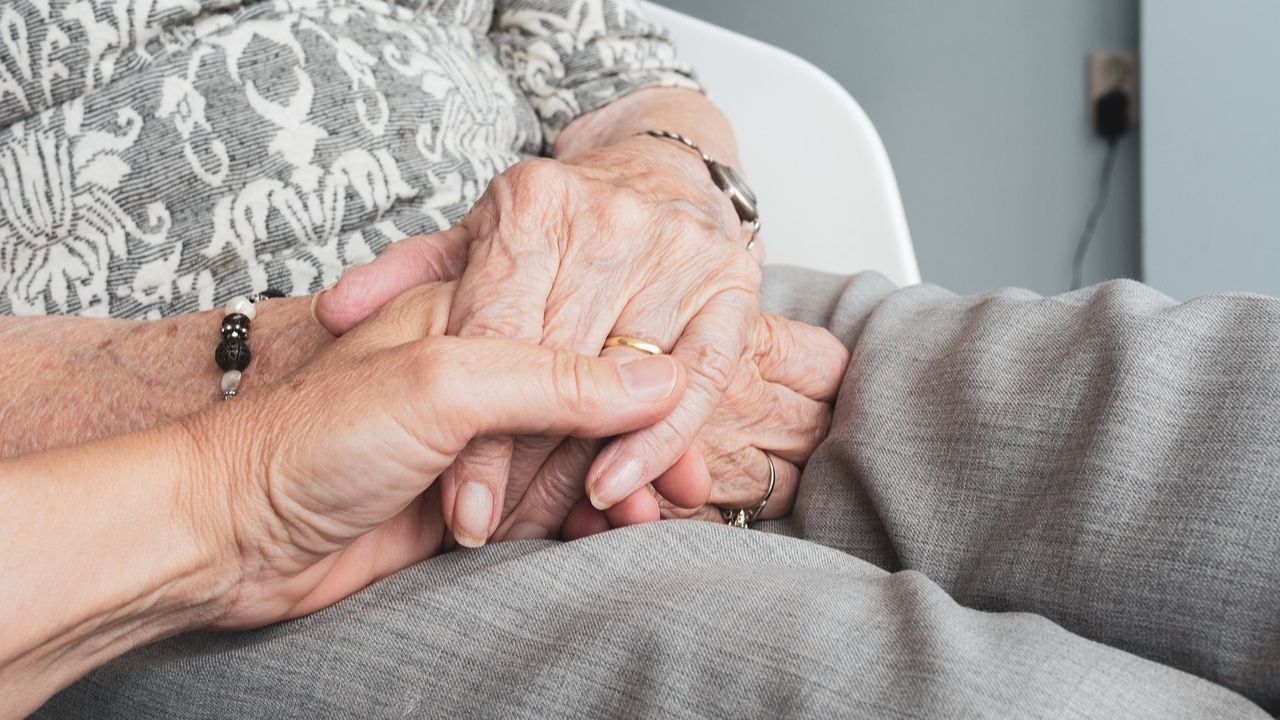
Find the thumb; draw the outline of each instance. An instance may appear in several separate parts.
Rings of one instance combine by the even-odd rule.
[[[451,459],[476,437],[515,435],[544,435],[601,438],[650,426],[670,414],[683,392],[686,381],[683,367],[669,356],[591,357],[510,340],[488,337],[441,337],[422,343],[431,360],[426,363],[430,386],[425,387],[435,417],[413,419],[444,429],[436,450]],[[485,543],[501,516],[508,472],[495,473],[455,473],[455,482],[443,484],[443,507],[452,509],[452,530],[459,543],[471,548]]]
[[[334,286],[321,292],[315,303],[315,317],[332,335],[342,335],[367,318],[388,302],[411,288],[427,283],[454,280],[460,276],[466,261],[470,235],[463,227],[457,226],[443,232],[406,238],[390,246],[371,262],[348,271]]]
[[[590,357],[565,350],[555,350],[514,340],[488,337],[434,337],[417,343],[432,408],[449,416],[429,419],[438,426],[453,425],[449,434],[457,450],[476,437],[496,435],[547,435],[600,438],[644,428],[661,420],[676,407],[687,383],[683,366],[669,356]]]

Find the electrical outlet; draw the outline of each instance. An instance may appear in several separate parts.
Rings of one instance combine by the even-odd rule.
[[[1088,68],[1089,74],[1089,86],[1088,109],[1091,119],[1098,99],[1112,90],[1118,88],[1125,90],[1130,96],[1129,111],[1131,125],[1136,125],[1138,117],[1138,88],[1139,66],[1137,53],[1129,51],[1094,51],[1089,56]]]

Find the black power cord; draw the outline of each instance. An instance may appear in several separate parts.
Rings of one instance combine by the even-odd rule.
[[[1130,95],[1122,89],[1113,89],[1099,98],[1095,104],[1094,123],[1096,132],[1107,140],[1108,146],[1101,171],[1097,195],[1074,253],[1071,289],[1075,290],[1081,288],[1084,260],[1107,202],[1112,175],[1120,139],[1126,135],[1130,128]]]
[[[1119,143],[1117,139],[1110,139],[1108,145],[1099,182],[1099,190],[1093,207],[1087,218],[1084,230],[1078,242],[1073,261],[1071,290],[1076,290],[1081,287],[1084,260],[1096,230],[1097,223],[1106,206],[1113,167]]]

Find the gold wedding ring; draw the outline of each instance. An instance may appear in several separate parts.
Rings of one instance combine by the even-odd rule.
[[[604,348],[621,347],[627,347],[649,355],[660,355],[664,354],[663,350],[656,344],[637,338],[625,336],[612,336],[607,338],[604,344]]]
[[[776,486],[776,467],[769,453],[765,452],[765,456],[769,466],[769,472],[768,487],[764,496],[757,504],[749,508],[731,509],[721,509],[721,516],[729,526],[746,529],[764,510]]]

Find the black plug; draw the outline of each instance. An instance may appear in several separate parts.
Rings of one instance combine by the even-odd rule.
[[[1111,143],[1115,143],[1130,131],[1130,107],[1131,99],[1128,92],[1120,88],[1115,88],[1101,96],[1096,100],[1094,108],[1094,123],[1096,132]]]

